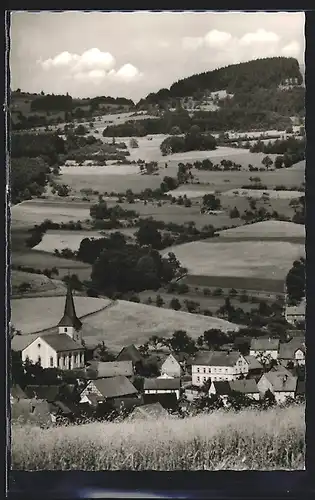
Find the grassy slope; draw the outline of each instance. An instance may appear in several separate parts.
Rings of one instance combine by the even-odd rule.
[[[294,406],[285,409],[277,408],[262,412],[251,410],[244,410],[237,414],[233,412],[215,412],[209,415],[201,415],[181,420],[173,419],[162,419],[158,421],[139,422],[105,423],[92,423],[80,426],[59,427],[46,430],[16,425],[12,425],[12,465],[14,469],[27,470],[68,470],[72,469],[87,470],[211,470],[255,470],[304,469],[305,433],[304,406]]]
[[[18,287],[23,283],[28,283],[31,287],[29,292],[24,293],[23,295],[33,294],[36,293],[46,295],[65,295],[66,291],[66,286],[61,280],[55,279],[51,279],[44,275],[32,273],[25,272],[16,270],[11,270],[11,289],[13,294],[18,293]]]

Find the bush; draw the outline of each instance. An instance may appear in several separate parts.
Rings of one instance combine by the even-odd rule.
[[[216,288],[213,292],[213,296],[222,296],[223,292],[222,288]]]

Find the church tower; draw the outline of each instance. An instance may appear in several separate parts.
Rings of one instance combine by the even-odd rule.
[[[58,325],[60,334],[66,333],[68,335],[74,340],[80,342],[82,341],[82,333],[81,331],[82,327],[82,323],[76,314],[75,309],[70,280],[68,282],[66,299],[64,311],[64,314]]]

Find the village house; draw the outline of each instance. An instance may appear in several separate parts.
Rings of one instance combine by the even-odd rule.
[[[260,400],[260,393],[255,380],[253,379],[245,379],[241,380],[227,381],[216,382],[212,382],[209,391],[209,398],[213,395],[220,396],[223,402],[226,403],[228,397],[235,393],[239,393],[256,400]]]
[[[292,338],[289,342],[280,344],[279,354],[278,358],[281,363],[286,365],[291,362],[293,362],[295,366],[300,365],[298,366],[305,365],[305,354],[306,350],[305,341],[305,336],[301,337],[296,337]]]
[[[82,325],[81,321],[77,318],[74,305],[71,287],[68,285],[65,305],[64,314],[58,325],[59,333],[48,333],[24,335],[15,335],[11,342],[11,349],[20,353],[22,362],[28,360],[34,363],[38,363],[44,368],[59,368],[63,370],[70,370],[74,368],[80,368],[84,367],[84,348],[82,344],[82,334],[81,329]]]
[[[163,418],[170,417],[170,415],[166,409],[158,402],[154,403],[145,405],[137,406],[128,417],[130,421],[139,419],[144,420],[157,420]]]
[[[116,376],[114,377],[105,378],[94,380],[90,380],[85,388],[80,395],[80,403],[84,403],[93,404],[101,402],[105,402],[110,400],[119,399],[126,397],[138,397],[138,391],[126,376]]]
[[[285,310],[285,318],[288,323],[292,325],[297,325],[297,324],[305,321],[305,320],[306,299],[304,298],[297,306],[286,305]]]
[[[105,378],[119,376],[124,376],[129,378],[134,376],[134,372],[133,365],[132,361],[112,361],[104,362],[94,361],[90,361],[86,370],[86,373],[89,378],[94,379]]]
[[[279,344],[280,343],[279,339],[273,338],[267,338],[263,337],[261,338],[254,338],[251,340],[250,349],[249,355],[260,358],[261,357],[269,357],[276,360],[278,358]]]
[[[135,346],[136,345],[132,344],[131,345],[123,347],[121,351],[119,353],[116,358],[116,361],[131,361],[133,365],[133,369],[136,370],[138,366],[142,364],[143,360],[143,357],[139,351]]]
[[[144,378],[144,395],[157,394],[157,395],[164,394],[175,394],[178,401],[180,395],[180,391],[181,383],[180,378],[161,378]]]
[[[247,376],[248,372],[248,364],[242,354],[237,351],[211,351],[200,353],[192,363],[192,385],[197,386],[201,386],[211,378],[211,381],[232,380]]]
[[[248,364],[248,378],[259,379],[264,371],[264,367],[263,366],[255,356],[253,356],[247,355],[249,356],[244,356],[245,359]]]
[[[290,372],[282,370],[272,370],[262,375],[262,376],[258,382],[257,387],[263,397],[268,390],[274,394],[275,399],[277,403],[281,403],[285,402],[288,397],[293,398],[295,397],[297,386],[297,377],[292,375]]]
[[[175,354],[171,353],[167,357],[162,364],[160,369],[161,375],[162,376],[164,375],[175,378],[179,378],[182,375],[183,371],[182,367]]]

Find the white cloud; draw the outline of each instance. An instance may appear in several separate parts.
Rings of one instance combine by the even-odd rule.
[[[205,44],[209,46],[210,47],[221,47],[225,45],[232,39],[232,35],[229,33],[216,30],[212,30],[206,34],[204,38]]]
[[[281,51],[283,56],[290,57],[296,57],[300,55],[300,46],[298,42],[297,41],[293,41],[287,45],[284,47],[283,47]]]
[[[68,70],[68,74],[63,76],[67,78],[74,78],[78,81],[86,82],[88,81],[97,84],[101,82],[108,76],[123,82],[130,82],[142,76],[142,73],[133,65],[129,63],[124,64],[119,70],[115,69],[116,62],[114,56],[108,52],[102,52],[97,48],[93,48],[84,52],[80,55],[67,52],[63,52],[54,57],[43,61],[38,59],[37,63],[41,65],[43,69],[48,70],[61,68]]]
[[[182,47],[186,50],[196,50],[202,47],[223,47],[231,41],[232,37],[230,33],[216,30],[210,30],[205,36],[201,37],[191,37],[187,36],[182,38]]]
[[[276,43],[278,42],[280,38],[276,33],[264,30],[265,29],[259,29],[255,32],[250,33],[246,33],[239,41],[240,45],[250,45],[254,43]]]

